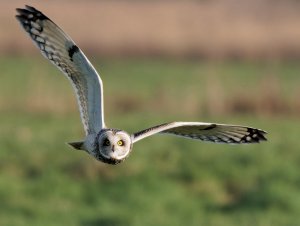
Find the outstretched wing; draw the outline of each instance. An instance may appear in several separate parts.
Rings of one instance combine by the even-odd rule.
[[[172,122],[152,127],[133,134],[133,142],[136,142],[142,139],[147,137],[158,133],[163,134],[169,134],[178,136],[186,138],[195,139],[217,143],[237,144],[248,143],[258,143],[266,140],[265,136],[266,132],[262,130],[243,126],[235,125],[217,124],[213,123],[191,122]]]
[[[40,50],[44,57],[48,59],[61,71],[62,71],[71,82],[76,94],[82,121],[86,134],[96,133],[106,126],[104,125],[103,104],[103,91],[101,79],[92,65],[83,53],[69,36],[62,31],[57,25],[41,12],[30,6],[27,6],[23,9],[16,9],[18,13],[16,17],[24,29],[29,35],[33,41]]]

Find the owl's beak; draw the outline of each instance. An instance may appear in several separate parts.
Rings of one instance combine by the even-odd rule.
[[[113,153],[115,149],[115,145],[112,145],[112,151]]]

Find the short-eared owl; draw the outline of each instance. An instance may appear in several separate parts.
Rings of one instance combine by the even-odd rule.
[[[128,156],[132,149],[133,143],[147,137],[158,133],[163,134],[169,134],[182,137],[217,143],[235,144],[252,143],[258,143],[265,140],[265,131],[258,129],[243,126],[212,123],[196,122],[174,122],[161,124],[132,134],[130,134],[122,130],[109,128],[105,127],[103,107],[103,85],[100,77],[92,65],[83,53],[70,37],[51,20],[41,12],[30,6],[26,6],[24,9],[18,8],[16,17],[24,29],[44,56],[52,62],[56,67],[62,71],[71,82],[76,94],[82,121],[86,136],[83,141],[69,143],[73,148],[85,151],[97,159],[105,163],[113,164],[117,164],[123,161]]]

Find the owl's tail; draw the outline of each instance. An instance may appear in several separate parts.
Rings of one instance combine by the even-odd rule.
[[[69,142],[68,145],[72,146],[74,149],[79,150],[84,150],[83,146],[84,142],[83,141],[80,141],[76,142]]]

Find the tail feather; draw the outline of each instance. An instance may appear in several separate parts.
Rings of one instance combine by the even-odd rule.
[[[74,148],[74,149],[79,150],[84,150],[83,146],[84,142],[82,141],[78,141],[80,142],[69,142],[68,144]]]

